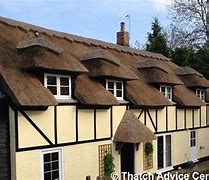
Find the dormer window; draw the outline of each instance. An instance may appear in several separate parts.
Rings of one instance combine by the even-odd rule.
[[[196,94],[201,100],[205,101],[205,90],[203,89],[196,89]]]
[[[106,89],[112,93],[118,100],[123,100],[124,98],[123,93],[124,95],[123,85],[123,81],[110,80],[106,80]]]
[[[71,97],[71,76],[64,75],[52,74],[45,74],[44,77],[44,83],[45,87],[47,87],[52,93],[56,99],[70,99]]]
[[[164,85],[160,85],[160,92],[162,92],[162,93],[165,97],[171,101],[172,101],[172,86]]]

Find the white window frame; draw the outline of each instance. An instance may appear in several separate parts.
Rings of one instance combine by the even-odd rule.
[[[173,93],[172,90],[173,92],[172,86],[166,85],[160,85],[160,92],[163,93],[162,90],[162,88],[165,88],[165,97],[171,101],[172,101],[172,97]],[[170,92],[171,98],[168,98],[168,89],[169,87],[171,91]]]
[[[114,84],[113,90],[114,92],[113,96],[114,95],[115,96],[117,100],[124,100],[124,85],[123,81],[119,81],[115,80],[106,79],[106,89],[109,90],[108,87],[108,83],[111,82]],[[122,87],[122,97],[117,97],[117,94],[116,83],[121,83]]]
[[[205,90],[201,88],[197,88],[196,91],[196,95],[203,101],[205,101]],[[198,90],[200,93],[198,95]],[[203,98],[202,99],[202,97],[203,97]]]
[[[163,133],[165,134],[160,134],[156,135],[157,137],[162,136],[163,136],[163,143],[164,141],[163,148],[163,156],[164,160],[163,164],[164,168],[161,169],[157,169],[157,173],[161,173],[173,170],[174,169],[173,166],[174,159],[173,158],[173,134],[171,133]],[[166,167],[166,149],[165,142],[166,136],[171,136],[171,166]],[[158,168],[158,158],[156,155],[156,167]],[[156,142],[156,153],[158,156],[157,140]]]
[[[49,86],[47,84],[47,76],[51,76],[56,77],[57,91],[57,95],[55,95],[53,96],[57,99],[70,99],[72,98],[71,81],[71,76],[69,75],[63,75],[57,74],[45,73],[44,76],[44,85],[45,87]],[[62,78],[68,78],[69,80],[69,95],[61,95],[61,91],[60,78],[64,77]]]
[[[60,180],[64,180],[64,160],[63,153],[63,149],[62,147],[60,148],[56,148],[46,149],[41,151],[40,156],[41,162],[40,160],[41,166],[40,165],[41,169],[40,175],[41,179],[42,180],[44,180],[44,155],[45,154],[51,153],[58,152],[59,156],[59,175],[60,179],[59,177]]]

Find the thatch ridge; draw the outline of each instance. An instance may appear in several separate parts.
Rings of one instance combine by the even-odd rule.
[[[140,62],[137,63],[137,68],[140,69],[153,68],[157,68],[167,73],[168,73],[167,67],[159,60],[150,59],[148,60],[144,60]]]
[[[47,48],[59,54],[61,54],[64,50],[61,48],[57,46],[53,43],[42,37],[37,37],[26,41],[20,42],[18,46],[17,45],[17,49],[23,49],[28,48],[34,46],[38,46]]]
[[[180,76],[187,75],[196,75],[202,77],[203,77],[203,75],[192,68],[190,67],[180,67],[175,69],[176,74]]]
[[[131,110],[126,110],[119,125],[118,126],[114,136],[113,139],[114,142],[131,143],[138,143],[155,140],[156,139],[156,135],[146,126],[137,118]]]
[[[166,60],[170,61],[170,59],[162,55],[163,54],[154,53],[142,50],[134,49],[129,47],[125,47],[120,45],[118,45],[111,43],[105,42],[100,40],[92,39],[75,35],[67,33],[61,32],[60,32],[37,26],[31,24],[18,21],[10,19],[0,16],[0,22],[1,22],[10,26],[17,27],[24,30],[24,31],[29,32],[27,31],[32,31],[36,32],[37,31],[41,33],[45,33],[49,35],[50,36],[56,36],[62,38],[69,39],[67,40],[76,42],[80,43],[83,43],[89,45],[93,44],[93,45],[101,47],[105,49],[107,48],[112,49],[123,52],[128,53],[135,55],[139,55],[152,58]]]
[[[91,77],[100,77],[113,78],[125,80],[129,80],[138,79],[138,78],[129,68],[122,64],[120,66],[110,63],[106,61],[100,60],[96,60],[94,61],[83,61],[83,63],[85,66],[89,71],[88,75]]]
[[[89,51],[83,54],[80,59],[81,61],[92,60],[90,61],[95,60],[96,60],[100,59],[105,60],[119,66],[121,65],[120,61],[108,52],[102,49],[96,49],[98,50],[90,51]]]
[[[58,71],[68,72],[81,73],[85,73],[89,71],[74,57],[68,53],[63,52],[63,53],[58,55],[44,48],[39,47],[35,47],[35,46],[25,50],[19,54],[21,54],[21,66],[23,69],[32,70],[41,69],[45,70]]]

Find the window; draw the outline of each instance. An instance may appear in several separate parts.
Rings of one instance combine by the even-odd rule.
[[[62,159],[62,149],[56,149],[52,150],[46,150],[42,151],[42,155],[41,153],[42,159],[42,173],[41,171],[42,176],[42,180],[59,180],[63,179],[62,166],[63,168]]]
[[[160,88],[160,92],[162,92],[165,97],[170,100],[172,100],[172,87],[171,86],[161,85]]]
[[[106,89],[112,93],[118,100],[123,100],[123,83],[122,81],[106,80]]]
[[[192,147],[196,146],[196,131],[191,131],[190,134],[190,147]]]
[[[201,100],[205,101],[205,90],[203,89],[196,89],[196,94]]]
[[[55,98],[60,99],[67,99],[71,98],[71,77],[69,76],[63,75],[49,74],[45,74],[44,83],[44,84],[52,93],[55,97]]]
[[[158,169],[169,169],[172,165],[172,138],[171,134],[165,134],[163,135],[159,135],[157,139],[157,165]]]

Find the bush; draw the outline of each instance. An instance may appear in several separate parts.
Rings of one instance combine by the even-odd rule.
[[[115,166],[113,162],[114,161],[114,157],[110,154],[106,154],[104,157],[104,174],[106,177],[110,177],[112,172],[114,172],[114,168]]]
[[[152,143],[148,142],[146,142],[145,145],[145,154],[148,156],[153,153],[153,147]]]

